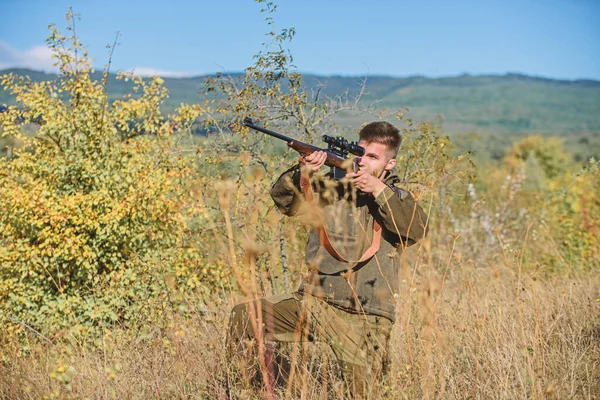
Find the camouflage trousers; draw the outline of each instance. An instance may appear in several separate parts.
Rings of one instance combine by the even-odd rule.
[[[294,293],[267,297],[236,305],[231,312],[227,344],[232,361],[256,357],[256,344],[268,342],[320,342],[328,345],[338,361],[347,389],[355,395],[371,392],[373,388],[377,386],[385,372],[388,361],[387,352],[392,323],[389,319],[379,316],[350,313],[330,305],[321,299],[307,294]],[[267,345],[264,352],[267,368],[272,360],[272,356]]]

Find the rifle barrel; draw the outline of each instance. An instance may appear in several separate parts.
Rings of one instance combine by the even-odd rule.
[[[245,126],[264,133],[269,135],[280,139],[285,141],[289,143],[294,141],[293,139],[277,132],[258,126],[254,124],[251,118],[245,118],[243,122],[244,127]]]

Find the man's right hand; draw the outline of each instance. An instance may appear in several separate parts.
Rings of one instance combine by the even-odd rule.
[[[317,151],[305,156],[301,157],[300,160],[301,165],[305,168],[309,175],[311,175],[316,172],[320,170],[320,168],[324,165],[327,158],[327,153],[324,151]]]

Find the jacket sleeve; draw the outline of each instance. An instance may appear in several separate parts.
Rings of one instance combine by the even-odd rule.
[[[288,216],[294,216],[298,214],[301,204],[306,201],[305,195],[300,185],[300,165],[296,164],[281,175],[273,185],[270,193],[279,211]],[[332,180],[329,175],[324,175],[316,173],[310,179],[312,191],[316,196],[316,201],[320,206],[324,206],[333,202],[335,198],[333,194],[338,186]]]
[[[428,217],[421,207],[419,206],[410,193],[401,189],[388,186],[376,197],[375,202],[379,208],[379,213],[381,217],[381,221],[379,221],[385,229],[401,238],[403,246],[409,246],[415,243],[426,235],[428,231]]]
[[[281,213],[288,216],[294,216],[298,211],[299,206],[304,199],[300,186],[300,167],[298,163],[281,175],[273,185],[270,192],[272,198]]]

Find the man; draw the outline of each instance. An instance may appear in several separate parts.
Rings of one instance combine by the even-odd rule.
[[[400,187],[400,179],[393,171],[402,138],[397,128],[386,122],[373,122],[363,127],[359,134],[359,145],[365,149],[365,155],[354,160],[359,170],[347,174],[345,179],[334,181],[318,174],[326,161],[326,152],[319,151],[302,158],[300,163],[282,174],[272,188],[271,195],[280,211],[289,216],[301,214],[308,218],[315,226],[308,239],[305,258],[309,271],[297,292],[264,298],[235,306],[231,313],[229,347],[236,354],[244,353],[249,339],[285,342],[316,341],[327,343],[341,363],[348,390],[358,394],[370,392],[376,386],[383,373],[391,328],[395,320],[395,304],[394,295],[398,290],[399,257],[405,247],[412,245],[427,233],[427,216],[409,193]],[[267,350],[263,366],[268,368],[271,357]]]

